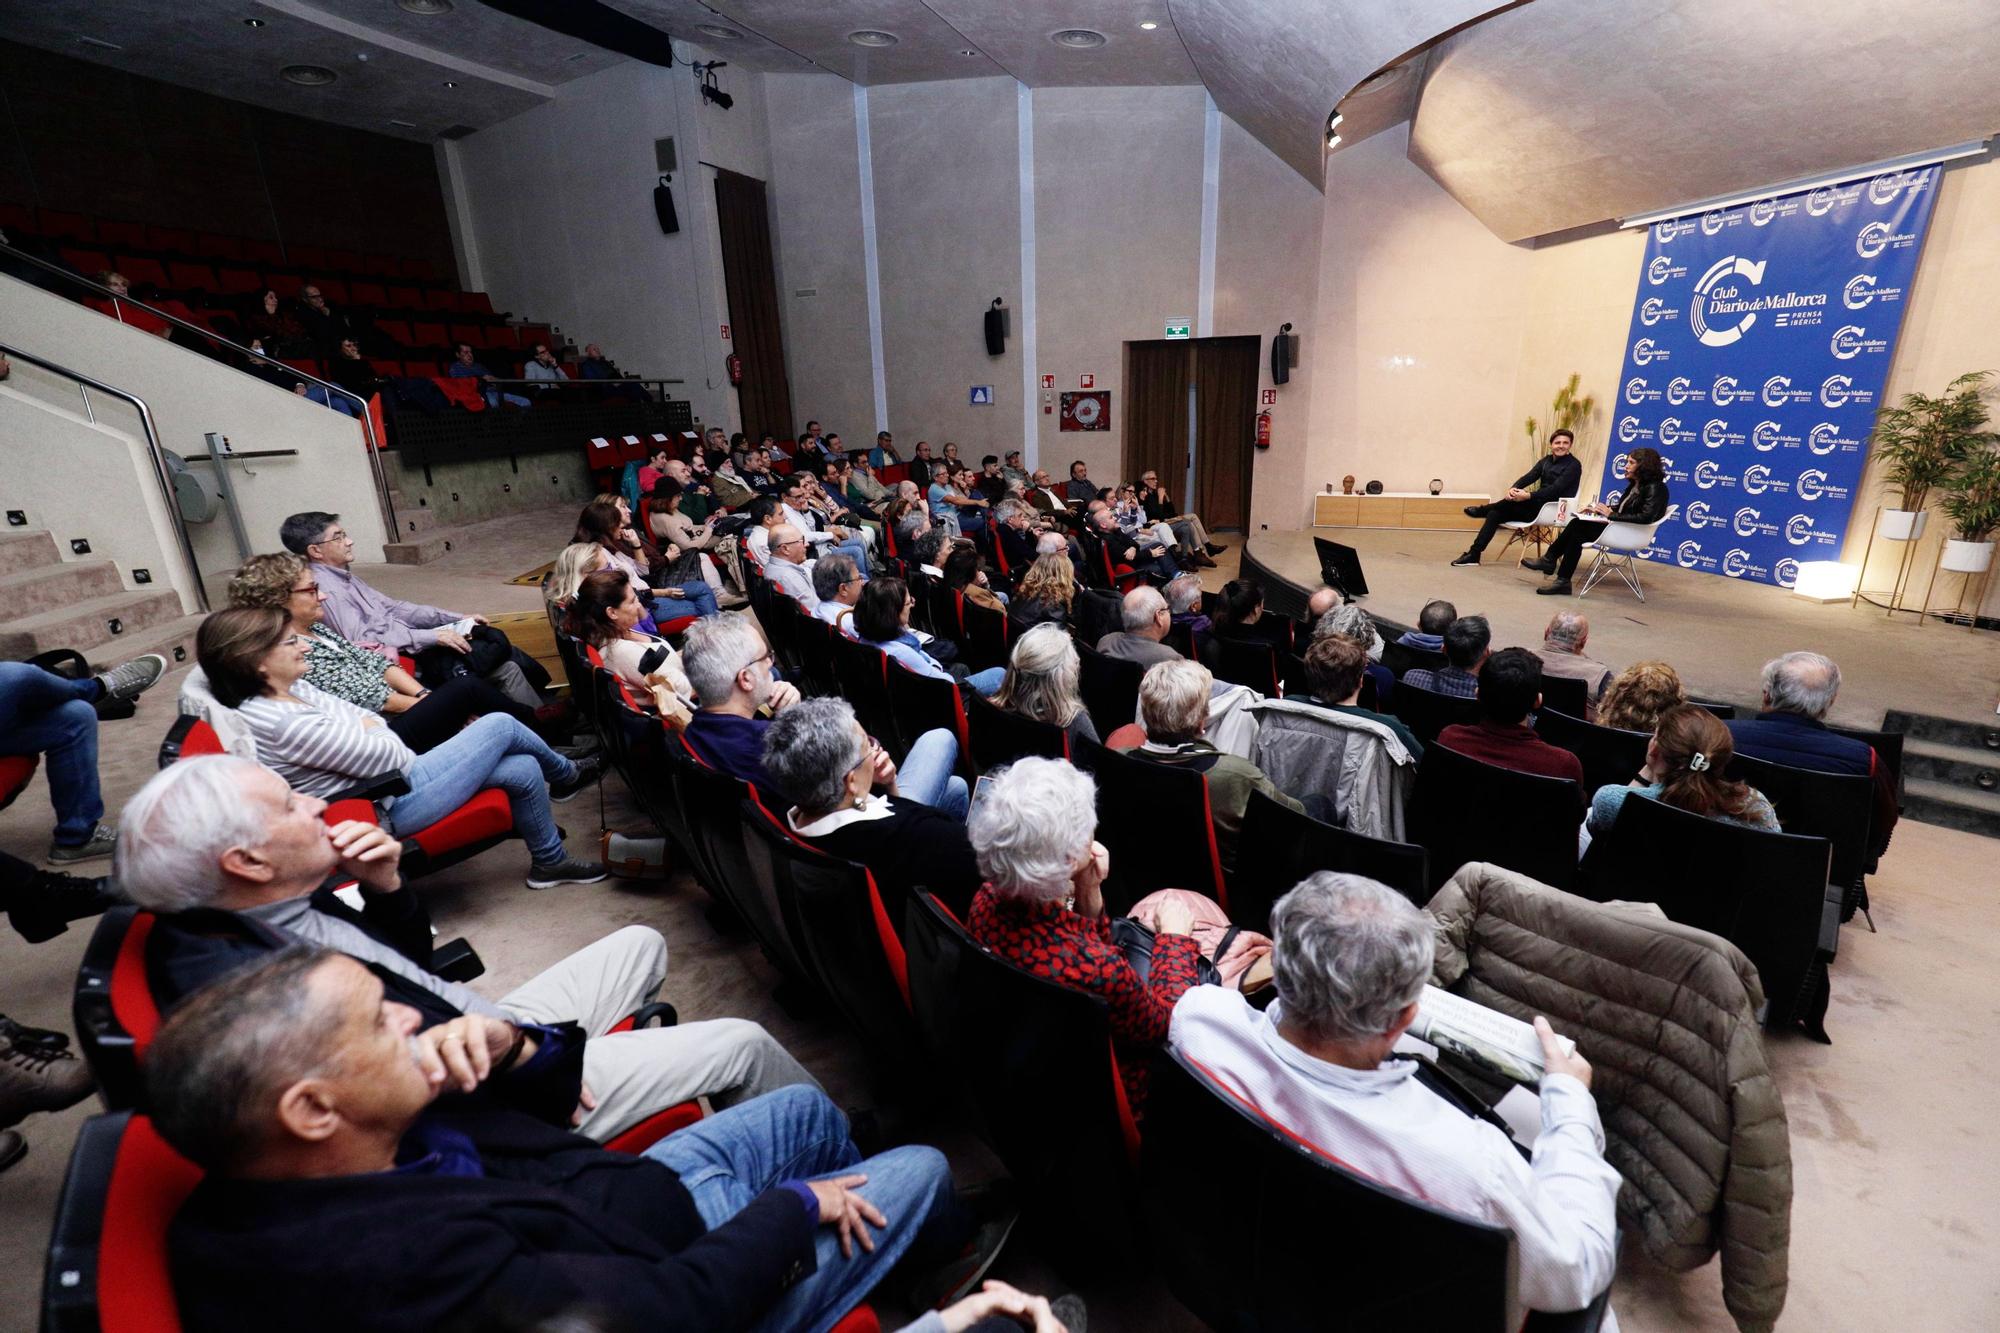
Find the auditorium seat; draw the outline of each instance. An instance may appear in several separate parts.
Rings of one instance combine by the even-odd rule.
[[[324,254],[324,262],[327,267],[339,272],[354,273],[363,272],[359,265],[359,255],[352,251],[330,248]]]
[[[1137,716],[1139,688],[1144,672],[1140,664],[1123,659],[1108,657],[1078,640],[1076,646],[1081,665],[1079,691],[1100,737],[1108,737],[1121,726],[1134,722]]]
[[[319,246],[294,244],[287,247],[289,261],[298,266],[309,269],[322,269],[332,267],[328,262],[325,249]]]
[[[109,253],[91,249],[64,247],[59,251],[62,261],[94,281],[100,273],[115,268]]]
[[[1603,785],[1627,785],[1644,765],[1650,734],[1605,727],[1583,721],[1579,718],[1545,706],[1534,718],[1534,730],[1540,739],[1575,754],[1583,766],[1585,791],[1592,794]]]
[[[357,305],[373,307],[384,307],[390,304],[384,287],[380,283],[355,281],[350,288],[352,302]]]
[[[149,225],[145,228],[144,247],[149,250],[171,254],[195,254],[195,237],[192,230],[180,228],[168,228]]]
[[[0,202],[0,229],[4,229],[12,236],[24,234],[41,234],[33,209],[27,206]]]
[[[386,285],[384,304],[390,308],[406,310],[421,310],[423,306],[423,297],[421,292],[412,285]]]
[[[965,702],[973,762],[979,771],[987,772],[1024,757],[1035,756],[1067,760],[1071,758],[1068,734],[1064,728],[1034,720],[997,706],[974,692]]]
[[[391,319],[382,319],[375,322],[376,329],[400,346],[412,346],[412,337],[410,325],[406,321]]]
[[[1368,837],[1289,809],[1260,791],[1249,795],[1238,840],[1236,872],[1231,884],[1231,921],[1241,928],[1269,934],[1269,913],[1275,902],[1299,882],[1320,869],[1361,874],[1396,889],[1421,907],[1431,897],[1427,851],[1420,845]]]
[[[396,276],[428,282],[434,275],[429,261],[405,257],[396,262]]]
[[[447,289],[429,289],[421,293],[421,309],[454,313],[457,307],[453,292]]]
[[[298,273],[265,269],[265,285],[278,294],[280,298],[290,301],[297,300],[304,285],[304,278]]]
[[[148,242],[146,227],[141,223],[112,220],[99,220],[96,225],[96,240],[106,246],[141,250],[153,248]]]
[[[248,262],[260,266],[271,266],[284,267],[288,262],[283,247],[275,241],[251,238],[244,242],[244,257]]]
[[[39,756],[34,754],[0,756],[0,809],[4,809],[13,802],[31,781],[39,763]]]
[[[967,698],[978,693],[951,680],[920,675],[890,658],[887,669],[888,695],[895,724],[904,752],[921,734],[939,728],[952,736],[957,746],[957,771],[970,779],[973,773],[967,713]],[[815,617],[801,616],[798,624],[825,624]]]
[[[1083,740],[1074,747],[1076,763],[1095,777],[1097,793],[1097,837],[1110,853],[1111,870],[1102,887],[1106,912],[1122,916],[1137,901],[1159,888],[1182,888],[1207,895],[1228,912],[1230,900],[1214,829],[1212,808],[1206,776],[1194,769],[1157,764]]]
[[[218,269],[218,290],[225,295],[250,294],[259,291],[262,286],[262,279],[254,269],[224,266]]]
[[[461,292],[453,293],[455,309],[460,313],[475,315],[491,315],[495,314],[489,295],[484,292]]]
[[[209,265],[185,261],[173,261],[168,266],[169,281],[166,285],[174,289],[191,292],[210,292],[218,289],[218,283],[214,271]]]
[[[39,232],[43,238],[51,240],[73,240],[87,243],[97,239],[92,219],[83,214],[43,209],[39,213]]]
[[[200,257],[215,260],[240,258],[243,252],[242,241],[238,237],[206,232],[198,232],[195,239],[195,254]]]
[[[378,377],[398,377],[404,375],[403,363],[397,361],[370,357],[368,361],[371,368]]]
[[[414,322],[411,326],[411,345],[426,347],[445,347],[448,343],[446,326],[440,323]]]
[[[315,284],[330,303],[337,305],[345,305],[351,302],[350,290],[346,283],[338,279],[319,279]]]
[[[1583,794],[1574,781],[1520,772],[1491,765],[1435,744],[1426,744],[1406,817],[1407,835],[1429,851],[1430,890],[1434,890],[1466,863],[1483,861],[1498,864],[1556,888],[1570,889],[1576,879],[1578,828],[1584,813]]]

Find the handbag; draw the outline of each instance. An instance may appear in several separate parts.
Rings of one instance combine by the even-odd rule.
[[[1142,985],[1148,984],[1156,941],[1156,932],[1127,917],[1110,918],[1112,939],[1137,975]],[[1215,962],[1205,955],[1197,955],[1197,984],[1221,985],[1223,980]],[[1218,954],[1226,953],[1236,931],[1233,927],[1217,950]]]

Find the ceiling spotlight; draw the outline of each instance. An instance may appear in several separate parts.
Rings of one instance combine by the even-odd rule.
[[[713,23],[696,24],[696,30],[711,37],[721,40],[740,40],[744,35],[741,31],[725,25]]]
[[[253,29],[260,28],[266,25],[266,21],[260,18],[250,17],[242,20],[244,25]]]
[[[453,0],[396,0],[397,6],[404,11],[421,16],[435,16],[450,12],[454,7]]]
[[[705,64],[696,63],[689,66],[697,81],[701,97],[724,110],[730,109],[733,105],[733,97],[717,88],[715,70],[726,66],[727,62],[712,61]]]
[[[899,39],[895,34],[880,30],[864,29],[849,33],[846,38],[850,43],[867,48],[887,48],[898,44]]]
[[[1059,30],[1049,34],[1051,41],[1062,47],[1079,50],[1092,49],[1104,46],[1108,40],[1104,34],[1090,29],[1074,28]]]
[[[1336,109],[1329,118],[1327,128],[1330,133],[1338,129],[1344,120],[1344,115]]]
[[[323,86],[334,82],[338,76],[332,69],[322,66],[306,64],[296,64],[283,67],[280,72],[282,79],[303,86]]]
[[[455,81],[445,80],[442,85],[444,88],[449,90],[458,88],[459,84]]]
[[[1141,30],[1146,31],[1151,31],[1156,30],[1159,26],[1157,22],[1148,20],[1142,22],[1138,25]]]

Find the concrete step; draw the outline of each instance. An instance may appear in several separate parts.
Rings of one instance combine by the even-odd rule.
[[[424,507],[404,507],[398,504],[396,511],[400,531],[398,539],[405,542],[418,540],[440,527],[437,511]]]
[[[2000,839],[2000,793],[1982,791],[1945,784],[1928,779],[1912,777],[1906,780],[1903,812],[1906,818]]]
[[[127,631],[109,642],[86,652],[95,667],[107,668],[147,653],[158,653],[167,659],[170,670],[195,661],[195,637],[206,615],[182,616],[152,628]]]
[[[0,618],[11,620],[121,592],[124,587],[115,564],[110,561],[93,560],[37,566],[11,573],[0,574]]]
[[[54,648],[74,648],[95,660],[106,655],[105,647],[117,640],[159,627],[182,617],[180,599],[172,591],[145,591],[101,596],[32,615],[0,622],[0,659],[23,659]]]
[[[60,563],[60,554],[52,536],[46,529],[0,529],[0,574],[9,574],[33,568]]]
[[[411,540],[385,543],[383,547],[384,557],[389,564],[419,565],[428,563],[442,557],[451,547],[451,540],[440,531],[435,531],[428,534],[416,536]]]
[[[1898,710],[1889,710],[1885,715],[1882,730],[1903,732],[1912,739],[1975,750],[1993,751],[2000,760],[2000,715],[1980,722],[1916,714]]]
[[[1918,777],[1944,784],[1979,791],[1990,791],[2000,788],[2000,751],[1944,744],[1939,742],[1906,737],[1904,744],[1904,773],[1910,777]]]

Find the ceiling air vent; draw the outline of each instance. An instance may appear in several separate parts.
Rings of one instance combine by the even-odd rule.
[[[1050,38],[1055,44],[1070,49],[1092,49],[1104,46],[1107,42],[1106,35],[1093,30],[1081,28],[1061,29],[1050,34]]]
[[[296,64],[283,67],[280,73],[285,80],[303,86],[322,86],[333,83],[338,77],[333,70],[323,66],[304,64]]]
[[[453,0],[396,0],[397,7],[407,12],[422,16],[436,16],[451,12],[454,8]]]
[[[899,38],[894,34],[879,30],[864,29],[848,33],[847,41],[858,46],[872,48],[887,48],[898,44]]]
[[[696,30],[708,36],[721,40],[733,41],[741,39],[744,35],[740,30],[725,25],[712,23],[696,24]]]

